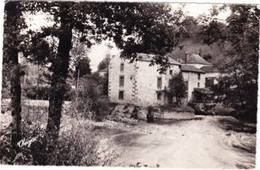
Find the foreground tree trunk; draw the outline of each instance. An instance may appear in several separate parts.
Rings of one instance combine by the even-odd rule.
[[[16,49],[13,49],[13,53],[11,56],[10,67],[11,69],[10,76],[11,74],[10,79],[11,87],[10,91],[11,99],[11,106],[12,124],[11,122],[12,130],[12,146],[16,148],[17,142],[21,140],[21,94],[20,75],[20,69],[18,63],[18,53]]]
[[[18,149],[17,144],[18,141],[21,140],[21,94],[20,75],[20,71],[18,59],[18,47],[19,43],[18,42],[19,28],[17,27],[19,24],[20,13],[19,9],[18,4],[17,2],[7,2],[5,8],[7,16],[6,17],[5,34],[5,38],[6,40],[4,44],[5,52],[4,56],[6,59],[10,69],[10,85],[11,109],[12,123],[11,121],[12,134],[12,138],[11,142],[13,147],[17,150]]]
[[[64,97],[66,90],[66,81],[68,73],[69,63],[70,57],[69,53],[72,45],[71,39],[72,41],[72,31],[71,20],[68,14],[68,11],[66,7],[65,7],[61,9],[60,13],[61,19],[61,23],[59,39],[58,52],[56,58],[53,62],[52,65],[52,69],[53,73],[51,76],[51,86],[49,104],[49,111],[47,127],[46,131],[49,137],[52,141],[49,142],[55,142],[57,141],[59,134],[61,114]]]

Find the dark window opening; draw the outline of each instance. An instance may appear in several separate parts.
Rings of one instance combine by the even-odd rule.
[[[122,100],[124,99],[124,91],[119,91],[119,99]]]
[[[160,89],[162,88],[162,79],[163,78],[159,77],[157,79],[157,88]]]
[[[162,93],[161,92],[157,92],[157,100],[161,100]]]
[[[198,83],[197,85],[198,89],[200,87],[200,83]]]
[[[120,76],[119,79],[119,86],[122,87],[124,86],[124,76]]]
[[[173,70],[170,70],[169,74],[172,75],[173,74]]]
[[[209,77],[205,79],[205,85],[206,87],[210,87],[214,85],[214,78],[210,77]]]
[[[124,70],[124,63],[121,63],[120,66],[120,71],[123,72]]]
[[[201,76],[200,72],[199,74],[198,72],[198,80],[200,80]]]

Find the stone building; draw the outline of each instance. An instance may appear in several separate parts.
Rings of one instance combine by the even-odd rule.
[[[210,63],[200,56],[201,55],[195,54],[189,55],[186,53],[185,63],[184,61],[182,64],[181,70],[185,81],[187,86],[187,93],[186,102],[188,102],[192,99],[193,93],[195,89],[199,89],[196,91],[207,91],[209,90],[204,90],[202,89],[207,88],[212,85],[217,83],[217,78],[220,74],[216,68]]]
[[[118,56],[112,56],[109,66],[109,88],[108,86],[109,94],[108,93],[110,102],[126,104],[133,104],[143,106],[151,106],[167,104],[168,102],[167,96],[165,92],[172,74],[173,75],[180,72],[181,64],[178,62],[172,59],[169,60],[170,66],[164,75],[158,72],[159,67],[158,65],[150,66],[149,65],[153,55],[145,54],[141,53],[137,55],[138,60],[130,64],[129,60],[123,59]]]
[[[193,91],[197,88],[201,89],[206,87],[212,84],[216,83],[216,79],[219,75],[216,69],[211,69],[213,68],[211,63],[209,63],[200,56],[196,54],[193,54],[189,56],[187,54],[185,61],[181,63],[169,57],[170,66],[164,74],[158,73],[159,65],[149,66],[151,60],[154,55],[148,54],[140,53],[136,56],[138,60],[131,63],[127,59],[123,59],[118,56],[113,56],[110,61],[109,68],[109,79],[108,94],[110,102],[116,103],[127,104],[133,104],[141,106],[152,106],[168,104],[168,98],[166,94],[166,91],[169,85],[169,81],[173,75],[181,71],[187,88],[186,94],[185,103],[187,103],[191,100]]]
[[[194,88],[205,88],[205,73],[201,70],[197,68],[196,67],[191,65],[187,65],[183,64],[181,67],[182,74],[187,88],[186,94],[186,98],[185,100],[187,104],[190,100],[192,96],[192,91],[193,93]]]

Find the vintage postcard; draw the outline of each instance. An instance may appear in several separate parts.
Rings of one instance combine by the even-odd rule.
[[[256,151],[259,44],[259,25],[260,9],[259,4],[231,3],[162,2],[104,1],[20,1],[6,0],[3,4],[3,33],[1,57],[2,73],[0,127],[0,165],[65,166],[175,168],[195,168],[248,169],[257,168]]]

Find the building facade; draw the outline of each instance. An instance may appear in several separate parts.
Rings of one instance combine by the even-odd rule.
[[[217,83],[217,78],[218,78],[220,74],[216,68],[210,63],[200,56],[201,55],[195,54],[190,55],[186,54],[185,62],[182,63],[181,71],[187,86],[187,96],[186,98],[188,103],[191,99],[192,99],[194,90],[201,91],[209,91],[209,89],[205,90],[205,88],[208,88],[213,85]]]
[[[189,65],[182,64],[181,70],[183,77],[184,80],[187,88],[186,95],[186,103],[188,103],[192,97],[192,93],[194,90],[194,88],[205,88],[205,73],[201,70],[193,66]]]
[[[169,85],[169,81],[172,77],[174,75],[182,72],[183,77],[186,84],[187,89],[186,94],[185,103],[188,103],[192,98],[192,94],[195,88],[204,88],[211,84],[213,78],[213,83],[216,83],[215,80],[218,75],[216,71],[213,73],[208,70],[213,66],[197,54],[192,54],[191,56],[187,56],[185,62],[181,63],[169,57],[170,66],[165,73],[161,74],[158,72],[159,66],[157,65],[150,66],[151,60],[154,55],[139,53],[137,56],[137,60],[131,63],[129,60],[120,58],[119,56],[112,56],[109,66],[109,75],[108,94],[110,102],[115,103],[128,104],[132,104],[142,106],[152,106],[163,105],[168,104],[168,97],[166,92]]]
[[[143,106],[150,106],[163,105],[168,103],[168,99],[166,93],[165,93],[169,83],[170,78],[175,74],[180,72],[181,64],[174,60],[170,59],[170,66],[164,74],[160,74],[158,71],[159,67],[158,65],[150,66],[150,61],[153,55],[143,54],[142,53],[137,56],[138,60],[131,63],[127,60],[122,59],[118,56],[112,56],[109,66],[109,98],[110,102],[116,103],[129,104],[133,104]]]

